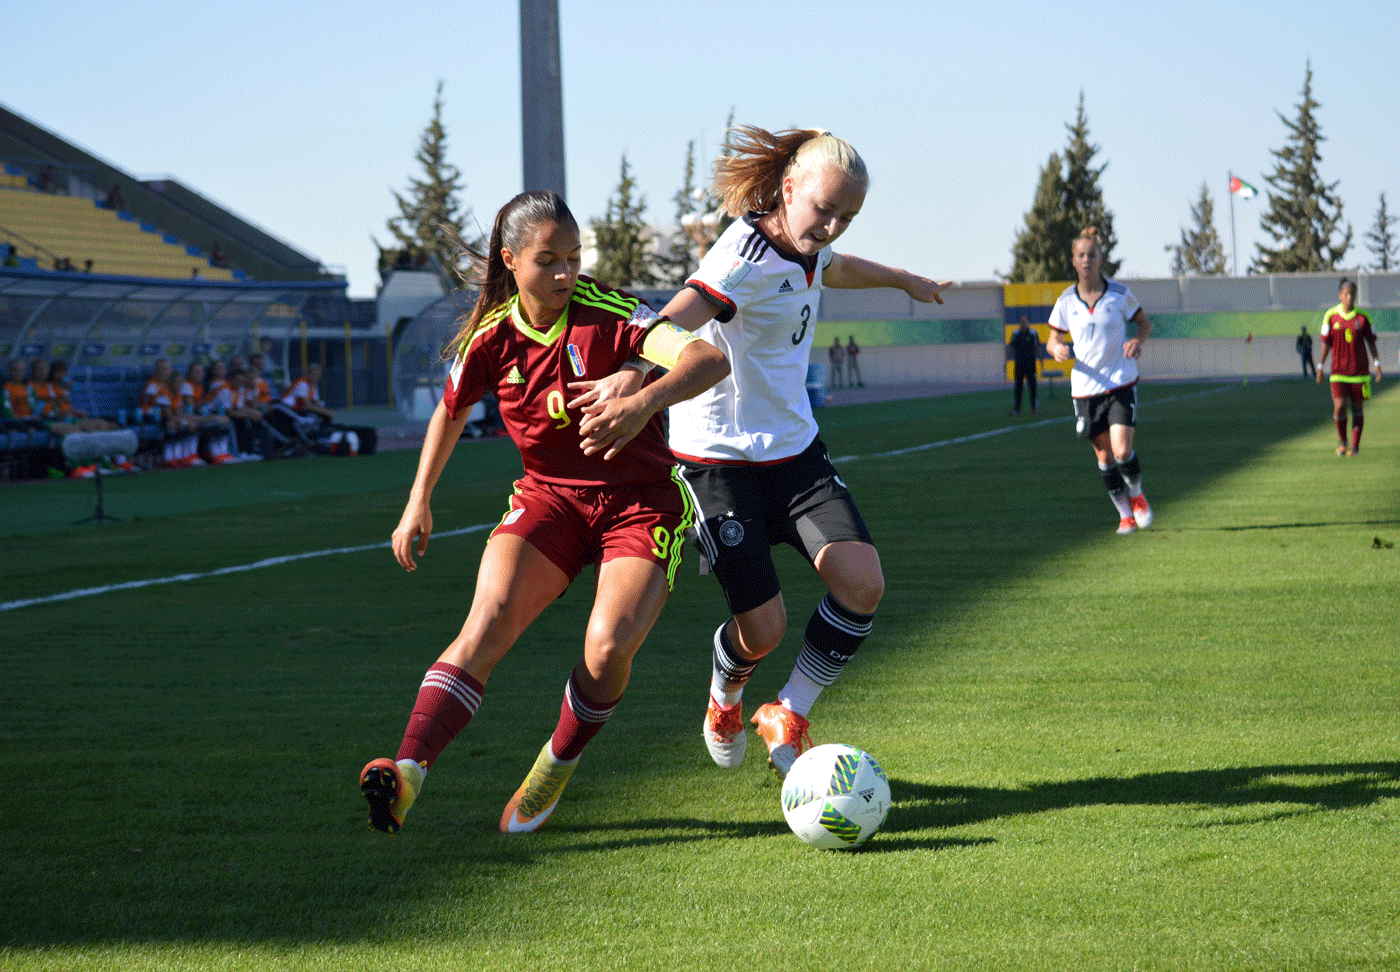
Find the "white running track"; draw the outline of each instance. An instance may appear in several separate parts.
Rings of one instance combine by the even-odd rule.
[[[0,613],[27,607],[72,600],[115,592],[216,577],[281,565],[307,559],[390,548],[391,543],[386,541],[367,545],[329,549],[268,558],[251,563],[227,567],[200,573],[188,573],[73,590],[51,595],[0,603]],[[890,458],[993,437],[1013,432],[1072,421],[1066,417],[1007,426],[984,432],[878,453],[835,457],[833,463]],[[1203,391],[1155,399],[1151,404],[1156,405],[1219,393],[1234,386],[1225,385]],[[471,534],[494,528],[496,524],[492,522],[432,534],[435,539]]]

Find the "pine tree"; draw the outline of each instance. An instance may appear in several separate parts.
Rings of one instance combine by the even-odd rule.
[[[1105,206],[1098,180],[1108,164],[1094,168],[1091,163],[1099,147],[1090,143],[1083,94],[1081,90],[1075,123],[1066,127],[1070,134],[1070,142],[1065,151],[1065,211],[1071,234],[1070,244],[1065,247],[1067,252],[1080,231],[1089,226],[1097,226],[1103,254],[1102,272],[1105,276],[1114,277],[1121,263],[1112,259],[1112,255],[1117,242],[1113,230],[1113,214]],[[1075,279],[1072,273],[1067,279]]]
[[[654,256],[651,251],[650,231],[644,219],[646,205],[644,197],[634,197],[635,182],[632,178],[625,153],[621,161],[620,181],[615,194],[609,200],[604,218],[591,220],[597,257],[591,276],[608,285],[619,287],[652,286],[658,281]]]
[[[1261,218],[1262,227],[1278,245],[1270,248],[1256,242],[1257,254],[1251,269],[1257,273],[1333,271],[1351,246],[1352,228],[1348,222],[1342,232],[1342,200],[1335,193],[1337,182],[1326,184],[1319,175],[1318,164],[1322,159],[1317,148],[1324,140],[1314,111],[1321,106],[1312,97],[1311,86],[1312,72],[1309,60],[1296,119],[1291,120],[1276,112],[1289,131],[1288,143],[1281,150],[1271,150],[1277,161],[1275,171],[1264,178],[1277,192],[1268,192],[1269,207]]]
[[[1046,282],[1073,279],[1069,242],[1073,237],[1065,220],[1063,202],[1065,193],[1061,157],[1053,151],[1041,171],[1032,208],[1025,216],[1025,228],[1018,233],[1012,250],[1013,265],[1007,279],[1014,283]]]
[[[682,286],[699,263],[699,242],[693,235],[693,230],[698,221],[697,208],[701,195],[694,186],[695,154],[695,143],[692,139],[688,144],[682,185],[673,198],[676,205],[676,232],[670,239],[663,252],[658,254],[657,263],[662,282],[669,285]]]
[[[1171,272],[1173,276],[1221,275],[1225,273],[1226,264],[1222,242],[1214,227],[1213,216],[1213,202],[1210,196],[1207,184],[1203,182],[1199,200],[1190,208],[1194,228],[1189,231],[1183,228],[1180,243],[1169,248],[1173,254]]]
[[[1387,212],[1385,195],[1382,191],[1379,195],[1379,204],[1375,217],[1375,224],[1365,235],[1367,247],[1376,258],[1370,269],[1387,272],[1395,268],[1397,261],[1397,250],[1400,246],[1390,228],[1400,217]]]
[[[423,132],[415,158],[423,167],[423,177],[410,179],[407,195],[392,192],[401,215],[387,220],[387,227],[400,246],[386,249],[375,242],[379,250],[379,263],[381,272],[401,263],[415,264],[418,256],[435,257],[445,269],[452,270],[457,266],[459,255],[458,239],[479,247],[481,240],[478,234],[468,234],[466,227],[471,217],[471,208],[462,209],[460,194],[465,187],[460,180],[460,170],[446,161],[447,133],[442,121],[443,81],[437,83],[432,119]]]
[[[1113,233],[1113,215],[1105,206],[1098,180],[1106,166],[1093,167],[1092,161],[1099,148],[1090,142],[1082,91],[1074,124],[1065,125],[1070,139],[1063,153],[1052,153],[1041,171],[1032,208],[1025,216],[1025,227],[1018,232],[1012,248],[1013,264],[1007,279],[1011,282],[1043,282],[1075,279],[1071,255],[1072,242],[1086,226],[1097,226],[1104,252],[1103,271],[1106,276],[1115,275],[1120,264],[1110,258],[1117,241]]]

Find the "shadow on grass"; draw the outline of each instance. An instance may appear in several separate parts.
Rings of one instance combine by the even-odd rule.
[[[1121,778],[1105,777],[1072,781],[1033,783],[1016,789],[927,785],[897,779],[890,781],[894,802],[886,834],[968,825],[1000,818],[1092,806],[1192,806],[1226,808],[1296,804],[1308,809],[1266,812],[1254,819],[1229,823],[1263,822],[1320,811],[1335,811],[1370,805],[1382,800],[1400,798],[1400,762],[1375,762],[1286,765],[1155,773]]]
[[[1400,519],[1386,519],[1342,520],[1245,525],[1227,525],[1208,527],[1174,527],[1173,529],[1180,532],[1237,532],[1271,530],[1308,529],[1332,527],[1369,526],[1389,526],[1400,525]]]
[[[614,833],[616,837],[553,845],[538,852],[543,854],[593,852],[651,846],[673,846],[684,843],[715,840],[789,836],[791,832],[785,823],[779,820],[740,822],[707,821],[693,818],[675,819],[655,818],[647,820],[621,822],[602,826],[594,825],[565,826],[555,829],[554,833],[574,833],[582,836]],[[911,850],[940,850],[969,847],[995,843],[991,838],[906,837],[895,840],[882,839],[861,849],[874,851]]]

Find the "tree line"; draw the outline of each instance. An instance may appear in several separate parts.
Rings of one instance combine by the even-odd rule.
[[[1327,183],[1320,172],[1322,135],[1309,61],[1299,102],[1291,118],[1275,111],[1287,131],[1283,147],[1271,150],[1276,166],[1262,180],[1270,186],[1260,224],[1272,243],[1258,243],[1248,273],[1336,271],[1352,246],[1353,228],[1345,219],[1337,181]],[[619,180],[601,216],[590,220],[597,257],[590,274],[604,283],[626,287],[682,285],[705,252],[731,220],[720,211],[719,202],[698,174],[694,140],[687,145],[681,187],[673,197],[675,224],[663,230],[646,221],[647,201],[639,192],[625,153],[621,157]],[[1073,121],[1065,125],[1069,137],[1063,149],[1051,152],[1039,173],[1031,206],[1013,240],[1007,282],[1028,283],[1074,280],[1070,257],[1072,241],[1085,226],[1098,226],[1104,253],[1103,272],[1114,277],[1122,264],[1112,256],[1116,244],[1112,211],[1106,204],[1099,180],[1107,165],[1094,163],[1101,148],[1092,142],[1082,91]],[[395,243],[387,247],[377,244],[381,273],[395,267],[432,265],[460,276],[462,243],[480,248],[485,240],[467,229],[472,210],[460,201],[466,188],[459,170],[447,161],[447,133],[442,121],[443,83],[438,83],[430,122],[422,134],[416,158],[423,171],[403,193],[392,192],[399,212],[386,223]],[[1225,249],[1214,224],[1214,203],[1208,182],[1203,182],[1178,241],[1167,245],[1174,276],[1217,275],[1228,271]],[[1372,226],[1363,238],[1372,258],[1369,270],[1395,270],[1400,246],[1393,227],[1400,216],[1390,213],[1382,191]],[[719,156],[729,155],[728,132],[734,121],[730,111]]]

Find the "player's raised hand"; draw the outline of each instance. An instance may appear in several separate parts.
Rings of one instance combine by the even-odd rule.
[[[611,459],[644,428],[652,413],[631,396],[583,406],[584,417],[580,423],[581,446],[585,455],[591,455],[606,447],[603,459]]]
[[[642,385],[645,377],[643,373],[634,368],[625,367],[612,374],[600,379],[571,382],[566,387],[572,392],[577,393],[577,397],[566,403],[566,408],[581,408],[591,405],[600,404],[635,393]]]
[[[416,563],[413,555],[415,551],[419,557],[424,556],[432,528],[432,516],[428,504],[412,499],[406,508],[399,524],[391,536],[391,544],[396,560],[408,571],[416,570]]]

